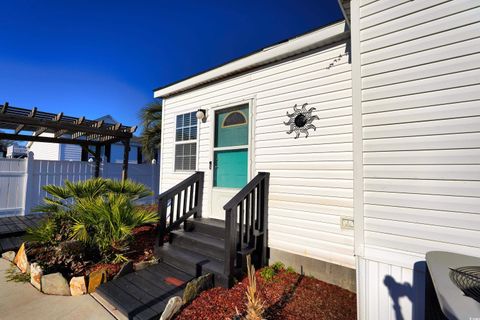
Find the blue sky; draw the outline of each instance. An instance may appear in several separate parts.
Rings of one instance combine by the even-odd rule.
[[[0,1],[0,47],[0,102],[8,101],[11,105],[30,108],[36,106],[42,110],[56,113],[62,111],[68,115],[94,118],[109,114],[126,125],[138,124],[138,109],[153,99],[152,89],[176,81],[274,43],[340,19],[341,13],[336,0],[274,1],[187,1],[59,0],[16,0],[11,1]]]

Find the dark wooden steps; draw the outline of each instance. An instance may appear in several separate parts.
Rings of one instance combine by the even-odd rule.
[[[228,279],[224,274],[224,221],[209,219],[188,219],[187,230],[180,229],[170,232],[170,243],[166,243],[162,246],[155,249],[155,254],[160,263],[130,274],[102,285],[96,291],[98,295],[116,308],[124,315],[130,319],[158,319],[171,297],[176,296],[182,296],[187,282],[199,276],[210,273],[214,274],[214,281],[216,286],[228,287]],[[173,285],[164,279],[171,278],[185,281],[183,285]]]
[[[225,235],[225,221],[216,219],[206,218],[199,218],[197,219],[192,219],[187,221],[188,228],[196,232],[209,235],[216,238],[220,239],[224,239]]]
[[[227,287],[228,283],[226,278],[224,275],[224,266],[223,261],[208,257],[191,250],[175,247],[170,244],[164,244],[164,246],[158,249],[157,253],[162,262],[166,263],[182,270],[197,277],[203,275],[210,273],[214,274],[215,285],[218,286]]]
[[[208,257],[213,258],[220,260],[224,260],[224,240],[220,239],[204,234],[196,232],[190,232],[182,230],[176,230],[171,233],[172,240],[171,241],[172,246],[173,246],[189,250],[192,250]]]
[[[166,243],[161,247],[156,248],[155,253],[156,257],[161,261],[182,270],[187,273],[198,276],[211,273],[214,275],[215,286],[228,287],[228,278],[224,273],[224,258],[225,254],[224,249],[225,243],[224,238],[225,230],[224,221],[213,219],[201,218],[199,219],[189,219],[186,230],[176,230],[171,232],[170,237],[170,243]]]
[[[174,296],[182,296],[184,288],[188,282],[195,277],[164,263],[160,263],[103,284],[97,289],[96,293],[118,309],[124,315],[130,319],[142,320],[157,319],[162,313],[169,299]],[[183,284],[177,285],[168,279],[182,280]]]

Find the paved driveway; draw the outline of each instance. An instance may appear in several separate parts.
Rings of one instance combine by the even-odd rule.
[[[100,319],[109,320],[115,318],[94,299],[89,295],[70,297],[46,295],[41,293],[28,283],[18,283],[5,281],[5,271],[9,269],[11,265],[7,260],[0,258],[0,319],[9,319],[16,320],[23,319],[50,320],[59,319],[80,320]]]

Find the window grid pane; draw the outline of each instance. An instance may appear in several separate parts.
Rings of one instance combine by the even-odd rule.
[[[196,112],[192,112],[186,114],[178,115],[176,121],[176,134],[175,141],[184,141],[195,140],[197,137],[197,125]]]
[[[175,160],[174,169],[180,171],[192,171],[196,169],[196,151],[197,149],[196,142],[198,132],[197,123],[196,112],[191,112],[185,114],[177,115],[176,118],[175,141],[178,142],[195,141],[191,143],[186,143],[176,144],[175,149]]]
[[[196,166],[196,143],[187,143],[185,144],[177,144],[175,147],[175,170],[182,171],[191,171],[195,170]]]

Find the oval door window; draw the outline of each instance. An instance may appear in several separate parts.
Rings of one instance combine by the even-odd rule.
[[[243,125],[247,124],[247,120],[245,115],[240,111],[232,111],[225,117],[222,124],[222,128],[226,128],[230,127]]]

